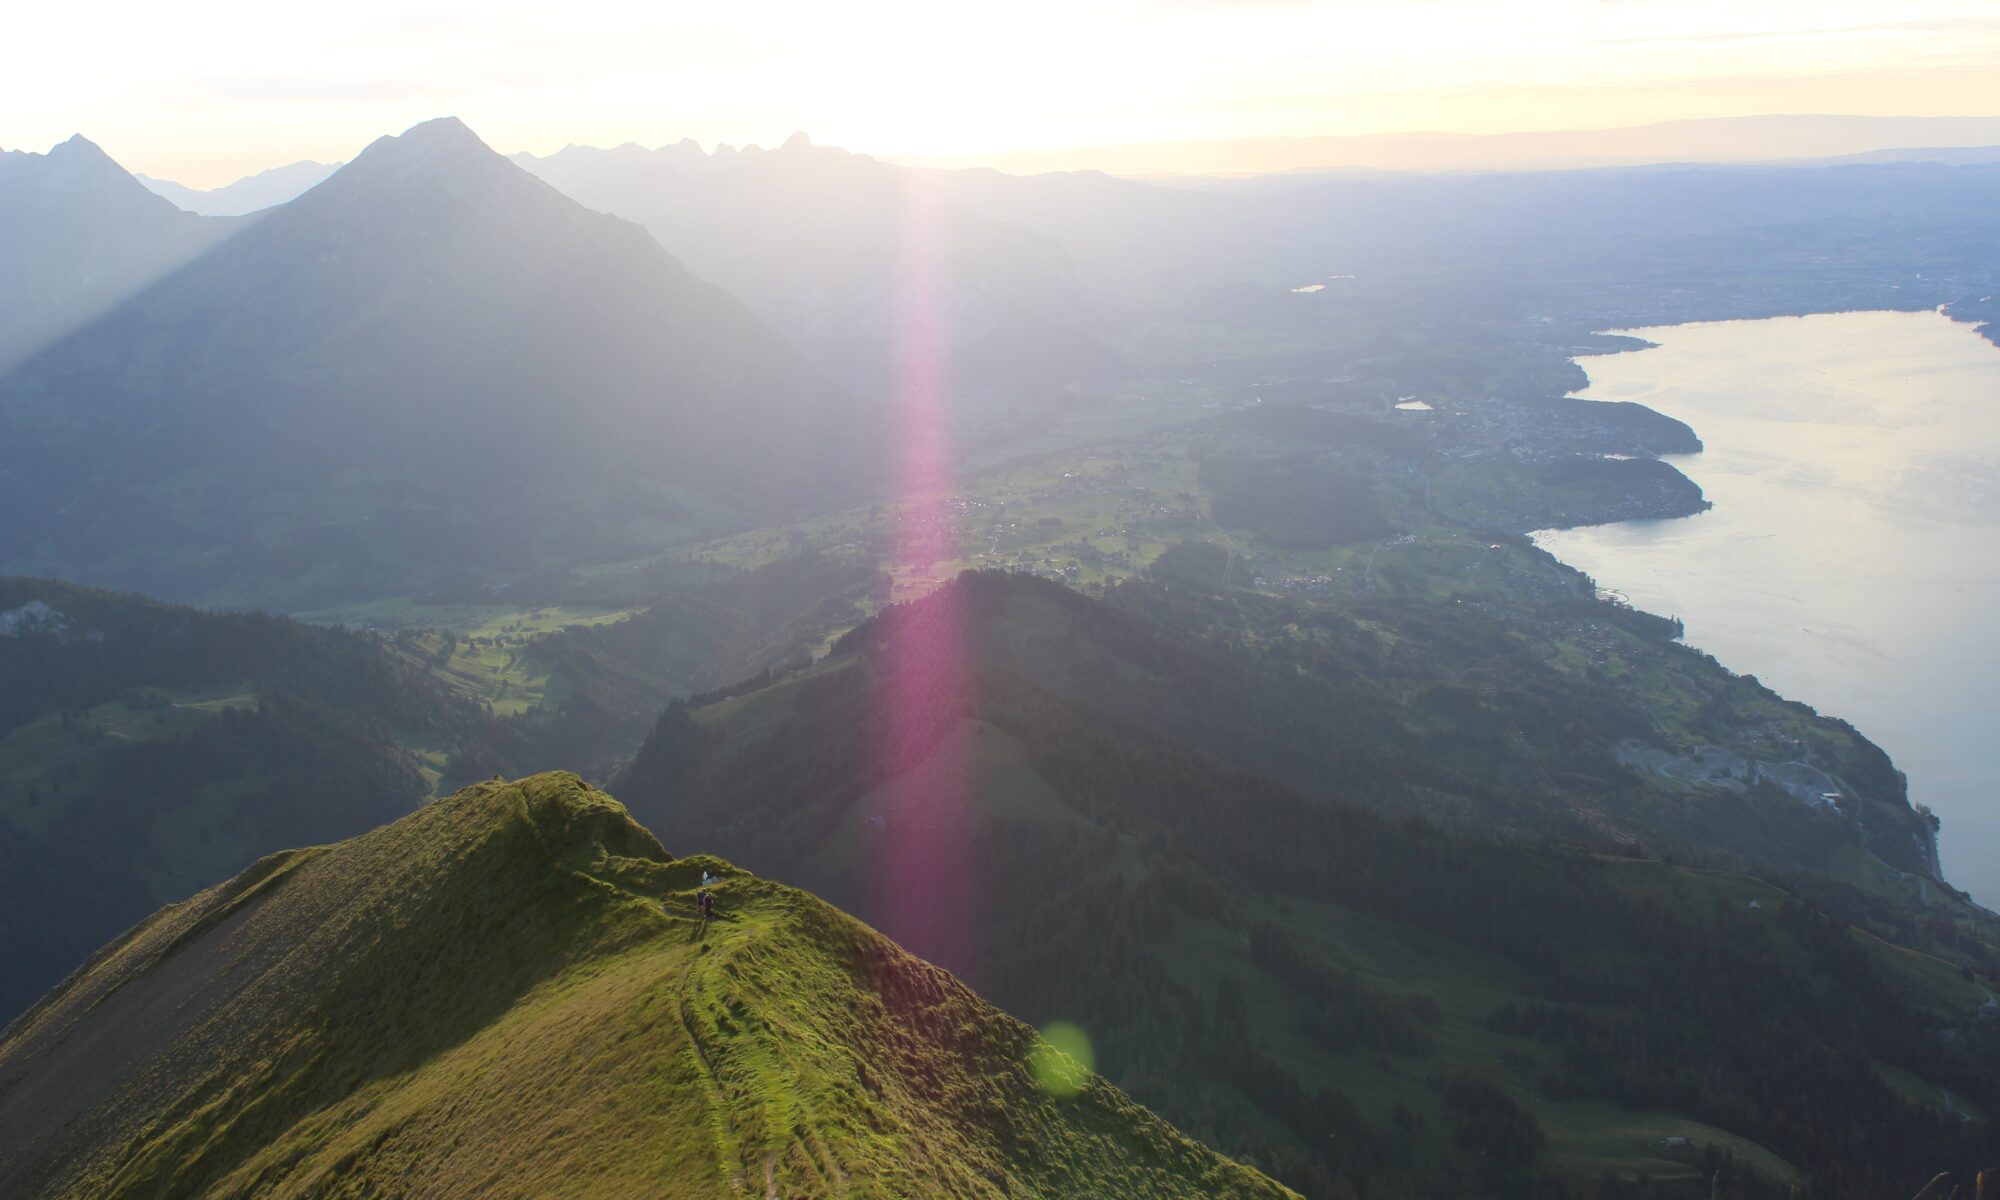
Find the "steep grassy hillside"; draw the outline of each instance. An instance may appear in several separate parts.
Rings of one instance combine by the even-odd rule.
[[[405,747],[464,736],[479,714],[424,672],[400,663],[369,638],[261,615],[219,615],[46,581],[0,578],[0,913],[0,1019],[9,1018],[81,962],[91,950],[169,900],[217,882],[278,848],[353,835],[411,810],[429,791],[422,761]]]
[[[1942,1166],[1975,1162],[2000,1099],[2000,1023],[1979,1016],[1987,987],[1956,966],[1860,934],[1768,882],[1569,846],[1469,840],[1407,815],[1429,797],[1454,794],[1465,805],[1527,804],[1532,788],[1483,784],[1474,761],[1402,728],[1394,705],[1271,703],[1296,693],[1214,644],[1165,638],[1135,615],[1023,577],[967,577],[932,598],[873,619],[809,670],[665,714],[618,790],[649,825],[826,894],[1033,1021],[1074,1020],[1093,1038],[1105,1073],[1183,1126],[1312,1194],[1429,1195],[1457,1186],[1492,1195],[1591,1195],[1607,1169],[1638,1190],[1700,1190],[1721,1171],[1732,1195],[1871,1196],[1920,1184]],[[950,650],[966,647],[963,692],[902,703],[914,667]],[[1590,727],[1580,710],[1540,736]],[[1437,709],[1470,730],[1474,709]]]
[[[673,859],[612,800],[568,775],[475,786],[351,842],[272,855],[228,883],[164,910],[113,944],[0,1037],[0,1192],[52,1196],[560,1196],[703,1195],[1283,1197],[1284,1189],[1186,1139],[957,983],[821,901],[706,858]],[[693,893],[712,872],[722,917],[706,927],[694,917]]]

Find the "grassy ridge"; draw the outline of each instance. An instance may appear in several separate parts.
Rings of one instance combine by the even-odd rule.
[[[475,786],[350,843],[273,856],[231,882],[161,912],[107,949],[0,1038],[0,1178],[10,1191],[61,1196],[378,1194],[580,1196],[648,1194],[1283,1196],[1283,1189],[1189,1141],[1094,1076],[1067,1098],[1044,1091],[1027,1065],[1038,1038],[959,985],[818,900],[706,858],[672,859],[612,801],[569,775]],[[691,904],[704,872],[715,872],[723,919],[703,930]]]

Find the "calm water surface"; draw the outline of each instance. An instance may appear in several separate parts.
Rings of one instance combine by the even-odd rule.
[[[1887,751],[1909,778],[1912,801],[1930,806],[1942,818],[1941,855],[1945,876],[1990,907],[2000,908],[2000,491],[2000,349],[1940,314],[1874,312],[1695,324],[1628,331],[1660,345],[1640,352],[1581,359],[1592,380],[1585,398],[1636,401],[1692,424],[1707,449],[1670,460],[1703,487],[1715,509],[1693,517],[1541,533],[1539,543],[1642,608],[1683,618],[1687,641],[1794,699],[1850,721]]]

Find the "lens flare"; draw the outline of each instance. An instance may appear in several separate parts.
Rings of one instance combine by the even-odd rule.
[[[1054,1022],[1045,1028],[1029,1056],[1028,1066],[1042,1090],[1058,1096],[1078,1095],[1087,1085],[1094,1068],[1094,1050],[1090,1038],[1079,1026],[1066,1022]]]
[[[930,178],[913,174],[903,192],[905,242],[899,263],[895,398],[895,599],[913,602],[892,610],[885,621],[887,634],[869,667],[875,674],[872,735],[877,779],[887,779],[922,766],[925,786],[892,814],[878,841],[871,921],[918,954],[960,972],[970,969],[972,948],[966,943],[975,884],[971,859],[970,798],[971,766],[965,740],[951,735],[960,721],[971,715],[964,614],[956,588],[935,590],[959,555],[956,517],[951,502],[955,473],[949,426],[950,336],[940,285],[943,202]]]

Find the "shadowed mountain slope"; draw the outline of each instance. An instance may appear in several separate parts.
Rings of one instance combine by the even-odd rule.
[[[1704,798],[1658,784],[1621,763],[1621,744],[1666,736],[1641,700],[1605,681],[1561,673],[1496,622],[1460,603],[1406,600],[1344,613],[1232,588],[1226,581],[1229,556],[1219,548],[1186,544],[1159,558],[1146,579],[1125,581],[1100,600],[1025,575],[984,572],[961,576],[944,599],[886,613],[844,638],[835,654],[782,694],[833,688],[821,679],[876,660],[903,628],[922,628],[927,610],[963,606],[965,650],[981,676],[1007,687],[1027,687],[1088,711],[1117,728],[1169,742],[1317,795],[1355,801],[1396,814],[1419,813],[1463,833],[1570,839],[1607,848],[1637,844],[1735,869],[1791,873],[1825,870],[1824,857],[1864,845],[1908,872],[1931,868],[1916,835],[1928,831],[1885,754],[1839,723],[1797,710],[1817,752],[1869,802],[1864,821],[1842,820],[1781,791]],[[1717,710],[1776,702],[1746,681],[1712,702]],[[1680,655],[1701,683],[1712,687],[1726,679],[1695,655]],[[1667,623],[1616,613],[1658,645]],[[1576,615],[1596,615],[1599,607],[1571,599]],[[648,817],[645,794],[627,797]],[[935,737],[943,723],[908,736]]]
[[[43,154],[0,150],[0,372],[204,251],[238,228],[237,223],[198,217],[149,192],[94,143],[78,134]]]
[[[82,578],[181,598],[290,607],[508,577],[556,563],[615,559],[687,531],[785,515],[869,480],[870,417],[817,381],[788,348],[723,292],[691,275],[637,226],[584,209],[491,151],[458,121],[445,119],[376,142],[329,179],[0,380],[0,497],[15,516],[0,537],[0,560],[27,572]]]
[[[456,1196],[712,1195],[1282,1197],[1285,1190],[1183,1137],[1098,1078],[1040,1050],[1033,1031],[988,1006],[955,981],[811,896],[746,875],[713,858],[673,859],[613,801],[566,775],[475,786],[351,842],[273,855],[228,883],[164,910],[109,947],[0,1037],[0,1189],[12,1194],[193,1196],[350,1194]],[[706,929],[694,917],[693,892],[714,871],[722,918]]]
[[[258,614],[216,614],[53,582],[0,577],[0,912],[0,1022],[22,1010],[103,942],[164,903],[225,878],[277,848],[347,837],[411,811],[428,792],[427,782],[407,744],[435,744],[481,723],[484,715],[426,672],[397,658],[367,637]]]
[[[1617,728],[1632,712],[1593,713],[1610,695],[1568,696],[1527,676],[1485,698],[1408,686],[1411,628],[1377,616],[1391,654],[1336,640],[1323,654],[1259,661],[1242,643],[1278,644],[1283,632],[1256,620],[1212,638],[1174,610],[1183,595],[1228,605],[1182,572],[1104,603],[1028,577],[977,573],[867,621],[811,668],[669,708],[617,787],[648,825],[815,889],[1033,1021],[1074,1020],[1093,1036],[1105,1074],[1180,1125],[1313,1196],[1702,1196],[1719,1172],[1733,1196],[1879,1196],[1977,1158],[1991,1140],[2000,1039],[1975,973],[1849,928],[1774,882],[1578,845],[1451,835],[1414,814],[1431,810],[1463,829],[1551,830],[1599,842],[1570,808],[1583,796],[1663,839],[1690,802],[1646,793],[1613,763],[1597,781],[1534,766],[1542,754],[1610,755],[1598,717]],[[1793,801],[1756,797],[1764,819],[1801,837],[1849,837]],[[908,703],[936,658],[963,659],[964,689]],[[1463,639],[1479,633],[1463,610],[1450,616]]]

